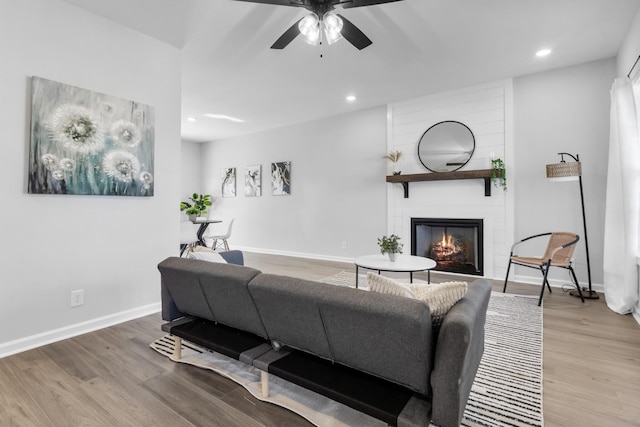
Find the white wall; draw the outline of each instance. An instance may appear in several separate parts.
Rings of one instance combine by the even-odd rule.
[[[507,193],[499,188],[492,188],[492,197],[485,197],[483,180],[433,181],[410,183],[409,198],[405,199],[402,186],[398,184],[388,184],[388,232],[401,236],[409,254],[411,239],[410,219],[416,217],[470,219],[483,218],[484,238],[484,276],[489,277],[503,277],[506,270],[508,249],[513,238],[513,194],[515,190],[509,179],[513,169],[511,127],[512,95],[510,79],[461,89],[394,103],[389,106],[389,127],[388,150],[402,150],[405,159],[402,169],[403,174],[429,173],[427,169],[422,165],[417,154],[417,145],[424,132],[433,125],[445,120],[454,120],[466,124],[474,134],[476,146],[472,158],[461,170],[491,169],[491,156],[503,159],[507,168]]]
[[[622,44],[617,57],[617,76],[626,76],[640,55],[640,6],[631,25],[629,31]],[[635,66],[640,68],[640,62]]]
[[[204,144],[202,148],[202,171],[204,178],[202,190],[214,195],[216,208],[210,216],[220,218],[236,218],[230,243],[232,247],[295,255],[335,259],[350,259],[358,255],[378,251],[377,237],[385,233],[386,221],[385,192],[386,164],[382,158],[386,149],[386,108],[381,107],[281,128],[247,136]],[[270,168],[271,162],[292,161],[291,196],[271,196]],[[262,197],[244,197],[244,167],[258,164],[262,165]],[[221,183],[222,169],[235,166],[237,178],[237,198],[221,198]]]
[[[181,160],[180,189],[181,201],[189,201],[186,199],[194,193],[206,193],[201,189],[203,180],[201,173],[201,164],[200,160],[201,150],[201,144],[187,141],[183,141],[181,144]]]
[[[477,207],[495,231],[485,248],[491,255],[485,262],[485,275],[503,279],[510,245],[516,239],[551,230],[571,230],[583,236],[579,190],[570,183],[550,183],[545,176],[545,164],[559,161],[558,151],[579,154],[582,161],[593,285],[595,289],[602,290],[602,252],[609,117],[609,89],[615,75],[615,59],[609,59],[516,78],[511,83],[497,82],[399,102],[397,107],[425,103],[434,106],[427,121],[454,119],[469,123],[483,116],[499,113],[498,128],[491,128],[489,118],[478,130],[480,145],[467,169],[489,168],[491,152],[507,161],[508,193],[494,188],[493,197],[485,198],[482,181],[434,182],[411,184],[410,199],[402,199],[401,186],[384,183],[384,176],[391,171],[380,158],[389,149],[397,148],[409,154],[403,165],[403,173],[416,173],[424,171],[414,154],[419,133],[428,127],[425,122],[402,135],[394,135],[391,128],[387,131],[382,108],[330,118],[239,138],[203,145],[202,165],[205,182],[202,190],[214,194],[220,204],[213,216],[240,216],[239,230],[234,230],[234,245],[268,252],[304,254],[326,258],[347,258],[377,251],[375,236],[398,231],[409,245],[408,225],[397,208],[391,207],[387,218],[386,191],[400,208],[421,199],[423,206],[440,205],[440,212],[455,199]],[[270,161],[293,160],[293,195],[287,201],[269,195],[268,169]],[[262,163],[264,197],[255,199],[242,196],[242,167],[255,163]],[[468,106],[445,106],[448,101],[468,97],[479,88],[491,90],[501,86],[504,93],[483,100],[488,112],[467,112]],[[235,199],[219,199],[222,167],[238,167],[239,196]],[[585,249],[580,244],[575,254],[577,276],[584,285],[587,280]],[[539,278],[533,270],[518,269],[512,278],[539,284]],[[553,271],[552,284],[567,284],[567,275]],[[341,249],[341,241],[348,241],[348,250]],[[452,196],[443,198],[441,189]],[[349,173],[353,180],[342,179]]]
[[[579,155],[582,163],[584,192],[593,288],[602,289],[603,277],[603,250],[604,216],[609,133],[610,88],[616,73],[614,58],[516,78],[514,84],[515,153],[517,168],[513,176],[518,190],[515,194],[515,226],[517,239],[547,231],[572,231],[584,238],[579,186],[577,182],[556,183],[546,180],[545,164],[560,162],[559,151]],[[586,253],[583,239],[575,251],[575,269],[580,282],[587,283]],[[538,277],[535,272],[522,269],[518,274]],[[561,270],[552,277],[568,279],[566,273]]]
[[[174,253],[178,242],[178,218],[180,135],[180,52],[176,49],[63,2],[55,0],[0,0],[0,51],[2,58],[0,72],[3,164],[0,170],[3,203],[0,212],[0,269],[2,273],[0,323],[0,356],[92,329],[159,310],[159,275],[155,265],[169,254]],[[29,83],[30,76],[37,76],[152,105],[156,113],[155,154],[155,197],[141,197],[38,195],[27,194],[27,159],[30,100]],[[70,309],[70,292],[76,289],[85,289],[85,305]]]

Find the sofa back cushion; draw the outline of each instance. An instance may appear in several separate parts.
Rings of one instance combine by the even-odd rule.
[[[426,395],[430,393],[429,378],[432,367],[432,331],[429,307],[424,302],[388,295],[281,276],[261,274],[248,283],[269,338],[278,342],[380,377],[402,385]]]
[[[230,264],[216,263],[193,259],[171,257],[160,263],[158,267],[162,277],[162,284],[174,302],[178,310],[185,314],[191,315],[217,322],[253,333],[264,338],[268,337],[247,286],[250,281],[261,272],[252,268]]]
[[[271,340],[299,349],[306,351],[327,359],[333,359],[327,340],[320,312],[320,303],[327,298],[327,290],[321,286],[313,286],[314,282],[307,282],[301,279],[269,274],[261,274],[253,279],[249,284],[249,289],[253,297],[268,335]]]
[[[392,381],[425,395],[430,393],[429,379],[433,364],[433,332],[429,307],[423,302],[393,295],[379,294],[362,290],[338,287],[331,300],[321,306],[321,314],[332,352],[336,361]]]

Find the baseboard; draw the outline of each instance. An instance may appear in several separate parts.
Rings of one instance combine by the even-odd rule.
[[[522,283],[540,285],[542,281],[542,275],[536,276],[515,275],[510,277],[510,281]],[[572,282],[568,279],[564,280],[558,279],[549,279],[549,283],[551,287],[560,288],[565,287],[568,285],[574,289],[576,289]],[[600,293],[604,292],[604,284],[592,283],[592,290]],[[580,282],[580,285],[583,287],[588,288],[588,283]],[[504,278],[500,279],[504,281]]]
[[[238,246],[234,246],[233,249],[237,249],[242,251],[258,253],[264,254],[286,256],[300,258],[319,260],[341,262],[353,264],[354,257],[339,257],[335,256],[314,254],[297,252],[276,250],[271,249],[248,247]]]
[[[5,357],[45,345],[101,329],[158,312],[162,309],[159,302],[102,317],[57,329],[26,337],[0,344],[0,358]]]

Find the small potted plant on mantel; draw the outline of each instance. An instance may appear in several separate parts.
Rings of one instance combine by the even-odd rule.
[[[491,180],[496,187],[501,187],[505,191],[507,190],[506,171],[505,164],[501,158],[496,158],[491,160],[492,169],[492,173]]]
[[[391,262],[396,262],[398,254],[402,253],[403,244],[399,242],[401,238],[394,234],[393,234],[389,236],[384,236],[378,239],[378,244],[380,248],[382,255],[387,254]]]
[[[180,203],[180,210],[185,212],[188,216],[190,221],[195,221],[199,216],[206,215],[208,207],[212,206],[211,195],[205,194],[199,194],[195,193],[189,198],[190,202],[184,202],[184,201]]]

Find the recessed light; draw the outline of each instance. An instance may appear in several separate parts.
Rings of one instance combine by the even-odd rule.
[[[203,114],[204,116],[209,118],[226,120],[238,123],[242,123],[245,121],[244,120],[233,117],[227,115],[219,114],[214,114],[206,113],[208,114]]]
[[[348,95],[346,98],[347,101],[350,102],[355,102],[356,100],[356,96],[354,95]]]
[[[197,120],[197,118],[193,117],[188,117],[186,120],[190,122],[196,122]]]
[[[536,52],[536,54],[537,57],[543,57],[548,55],[552,52],[551,51],[550,49],[542,49]]]

